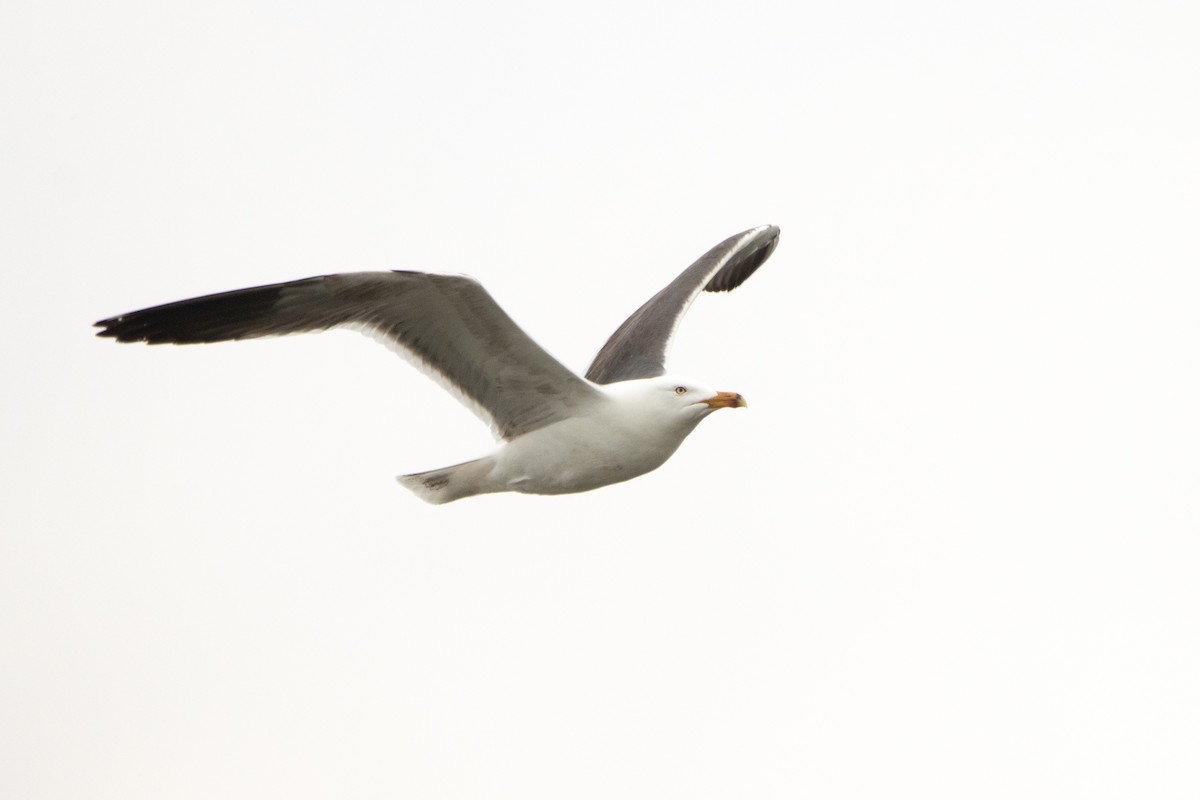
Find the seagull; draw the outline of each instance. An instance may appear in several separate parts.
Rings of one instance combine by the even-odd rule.
[[[208,343],[348,327],[382,340],[446,388],[491,427],[500,445],[489,455],[449,467],[399,476],[396,480],[427,502],[439,504],[486,493],[566,494],[587,491],[637,477],[660,467],[704,418],[718,409],[746,407],[746,400],[736,392],[716,391],[700,382],[666,373],[666,353],[682,316],[701,292],[727,292],[743,284],[770,256],[778,243],[779,227],[764,225],[736,234],[711,249],[632,314],[605,342],[583,377],[574,374],[523,332],[475,279],[466,276],[404,271],[333,274],[191,298],[97,321],[98,335],[126,342],[185,344]]]

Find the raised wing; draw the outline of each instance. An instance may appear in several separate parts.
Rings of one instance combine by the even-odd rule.
[[[522,331],[477,282],[467,277],[398,271],[349,273],[325,276],[204,296],[128,313],[95,323],[103,329],[96,335],[126,342],[193,344],[323,330],[340,326],[358,328],[384,339],[449,390],[490,425],[499,437],[508,440],[579,413],[602,397],[599,391],[558,362]]]
[[[735,235],[715,246],[637,310],[615,331],[594,359],[585,377],[598,385],[664,375],[667,349],[682,317],[700,292],[727,292],[740,285],[769,258],[777,244],[780,231],[777,226],[765,225]]]

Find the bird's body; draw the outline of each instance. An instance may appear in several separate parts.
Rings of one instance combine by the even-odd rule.
[[[586,491],[642,475],[661,466],[707,414],[719,408],[745,406],[740,394],[715,391],[694,381],[666,376],[663,364],[670,339],[680,318],[700,290],[726,291],[739,285],[773,252],[779,229],[766,225],[729,238],[711,250],[627,320],[600,351],[584,379],[572,374],[524,334],[475,281],[465,277],[406,272],[333,275],[206,296],[143,310],[102,321],[100,336],[153,343],[200,343],[353,326],[383,338],[441,383],[493,427],[502,444],[491,454],[463,464],[399,477],[401,483],[429,502],[443,503],[473,495],[509,491],[537,494],[558,494]]]
[[[602,395],[588,411],[530,432],[503,444],[490,456],[450,468],[400,477],[400,481],[421,496],[443,502],[476,494],[509,491],[536,494],[558,494],[582,492],[637,477],[660,467],[707,414],[720,407],[735,407],[746,404],[738,394],[710,392],[691,381],[666,377],[617,383],[602,389]],[[686,402],[675,392],[685,388]]]

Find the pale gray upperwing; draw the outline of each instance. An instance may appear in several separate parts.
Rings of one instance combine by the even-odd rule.
[[[667,349],[682,317],[700,292],[727,292],[737,287],[768,259],[776,246],[780,232],[777,226],[765,225],[735,235],[715,246],[637,310],[615,331],[594,359],[585,376],[598,385],[664,375]]]
[[[329,275],[199,297],[124,314],[95,323],[104,329],[96,335],[128,342],[191,344],[323,330],[340,326],[362,329],[384,340],[446,387],[506,440],[578,414],[601,399],[601,393],[553,358],[514,323],[479,283],[468,277],[397,271]]]

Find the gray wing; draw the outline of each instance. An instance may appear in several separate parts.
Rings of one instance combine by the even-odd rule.
[[[558,362],[522,331],[477,282],[467,277],[396,271],[351,273],[325,276],[205,296],[141,310],[100,321],[98,336],[130,342],[193,344],[322,330],[340,326],[358,328],[384,339],[447,388],[490,425],[499,437],[507,440],[577,414],[600,398],[600,392]]]
[[[700,292],[726,292],[738,287],[769,258],[777,244],[780,231],[777,226],[765,225],[735,235],[715,246],[637,310],[615,331],[594,359],[585,377],[598,385],[664,375],[667,348],[682,317]]]

